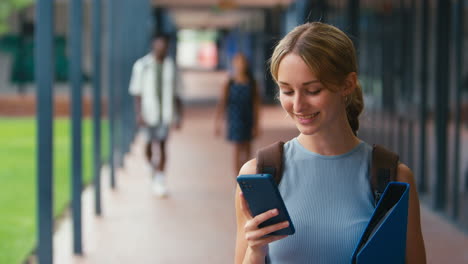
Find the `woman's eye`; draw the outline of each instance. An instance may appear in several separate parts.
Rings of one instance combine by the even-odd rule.
[[[311,95],[316,95],[320,93],[322,89],[316,89],[318,90],[309,91],[308,89],[307,93]]]
[[[285,95],[292,95],[293,93],[293,91],[287,90],[282,90],[281,93]]]

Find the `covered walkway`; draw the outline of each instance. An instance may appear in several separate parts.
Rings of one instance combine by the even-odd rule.
[[[127,91],[133,62],[148,51],[148,41],[152,31],[167,33],[173,41],[169,51],[174,59],[185,57],[176,44],[182,29],[207,29],[215,31],[211,47],[216,47],[218,56],[210,71],[230,71],[229,62],[235,52],[242,51],[251,59],[252,69],[261,87],[263,102],[273,102],[277,88],[265,67],[276,41],[297,25],[309,21],[321,21],[335,25],[351,36],[358,49],[360,74],[371,116],[364,117],[381,122],[364,138],[375,138],[400,155],[414,170],[425,205],[434,207],[423,211],[423,225],[429,263],[468,263],[466,234],[449,224],[453,222],[467,230],[468,169],[466,165],[466,128],[462,127],[465,117],[462,106],[466,104],[464,89],[466,55],[463,51],[468,31],[462,26],[467,8],[464,1],[412,1],[411,6],[404,1],[390,5],[385,1],[378,5],[372,1],[278,0],[207,1],[177,0],[92,1],[92,9],[77,0],[67,5],[69,23],[59,20],[58,24],[69,26],[71,115],[71,207],[73,211],[73,237],[71,223],[66,218],[55,233],[53,185],[53,129],[54,64],[54,0],[38,0],[36,8],[37,13],[35,34],[37,101],[37,154],[37,251],[40,264],[62,263],[232,263],[235,227],[233,203],[235,183],[230,146],[222,139],[213,139],[214,108],[208,106],[188,109],[183,130],[173,134],[169,146],[169,176],[170,198],[161,201],[151,195],[149,171],[144,163],[141,137],[132,143],[135,122],[133,100]],[[84,193],[82,218],[82,155],[90,155],[81,150],[83,79],[84,72],[92,73],[94,137],[93,163],[96,191],[88,190]],[[263,114],[269,125],[253,149],[280,139],[287,140],[297,133],[282,112],[270,107]],[[103,212],[101,216],[101,124],[101,103],[104,94],[107,102],[110,170],[103,173]],[[195,101],[200,105],[214,100],[215,89],[221,86],[209,78],[201,78],[201,83],[189,82],[201,90],[185,90],[184,98]],[[199,60],[199,65],[186,65],[187,70],[194,68],[193,77],[207,71]],[[84,35],[92,36],[92,49],[83,45]],[[92,29],[83,27],[92,15]],[[114,187],[115,178],[117,188],[110,190],[107,183]],[[230,21],[228,25],[223,23],[223,17]],[[434,215],[433,210],[445,216]],[[52,254],[52,241],[56,245]]]
[[[180,263],[232,263],[235,237],[234,188],[234,174],[231,164],[231,149],[223,139],[213,137],[213,125],[214,109],[210,107],[189,108],[182,130],[173,133],[169,145],[168,183],[171,193],[169,199],[161,200],[153,196],[150,189],[150,175],[144,161],[141,135],[132,145],[131,153],[126,156],[124,169],[117,171],[117,189],[112,191],[104,184],[103,201],[106,205],[102,217],[98,218],[93,215],[92,190],[88,189],[83,195],[84,231],[83,235],[84,255],[80,257],[73,256],[71,246],[71,225],[69,219],[63,222],[54,237],[54,263],[159,263],[163,264]],[[427,208],[422,207],[423,229],[429,263],[468,263],[468,237]],[[268,107],[263,112],[263,121],[268,120],[268,126],[263,126],[263,133],[257,141],[256,146],[264,145],[275,140],[286,140],[295,136],[296,131],[279,107]],[[108,173],[103,169],[104,177]]]

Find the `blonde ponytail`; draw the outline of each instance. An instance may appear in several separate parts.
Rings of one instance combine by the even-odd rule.
[[[347,102],[346,108],[347,118],[350,125],[354,133],[356,136],[359,129],[359,116],[362,112],[364,107],[364,103],[363,99],[362,90],[361,86],[359,82],[357,82],[357,85],[353,93],[349,95],[349,98]]]

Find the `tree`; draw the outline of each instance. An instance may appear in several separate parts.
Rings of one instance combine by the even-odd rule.
[[[9,32],[8,18],[15,12],[21,11],[23,9],[33,4],[34,0],[1,0],[0,3],[0,36],[8,32]]]

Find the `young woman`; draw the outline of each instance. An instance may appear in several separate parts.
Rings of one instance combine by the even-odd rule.
[[[271,73],[279,87],[279,99],[284,110],[293,119],[300,134],[285,144],[283,157],[284,169],[279,188],[295,226],[296,232],[293,236],[263,236],[272,232],[287,227],[287,222],[258,229],[259,224],[278,214],[276,210],[268,211],[254,217],[250,213],[238,186],[236,198],[237,232],[235,263],[286,263],[348,263],[363,231],[374,210],[373,199],[368,179],[372,146],[360,140],[357,136],[359,125],[358,117],[363,108],[362,92],[357,76],[357,61],[352,41],[340,30],[330,25],[315,22],[298,26],[283,38],[276,47],[271,59]],[[412,172],[406,165],[400,164],[397,171],[397,181],[410,183],[410,191],[407,233],[407,263],[425,263],[425,252],[420,223],[419,201]],[[256,159],[245,163],[239,174],[256,174]]]
[[[234,144],[234,164],[235,173],[237,173],[242,165],[251,157],[251,142],[258,132],[258,120],[260,101],[257,85],[249,69],[247,59],[244,54],[239,53],[234,56],[232,61],[233,75],[224,86],[217,110],[215,129],[215,135],[220,135],[221,131],[221,121],[223,116],[226,115],[227,127],[227,139]]]

